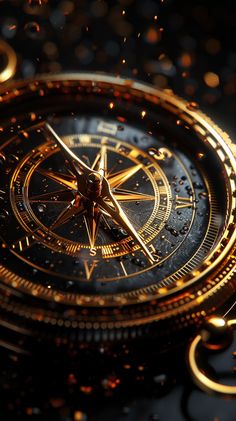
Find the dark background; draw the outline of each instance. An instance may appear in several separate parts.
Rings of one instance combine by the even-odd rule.
[[[0,1],[0,36],[10,43],[17,52],[19,61],[18,76],[28,77],[40,72],[80,71],[95,70],[115,73],[144,80],[163,88],[171,87],[179,95],[199,102],[204,110],[216,118],[217,122],[233,136],[236,125],[234,116],[235,110],[236,76],[236,51],[235,47],[236,31],[236,10],[235,1],[205,0],[94,0],[63,0],[59,1],[49,0],[41,0],[41,6],[38,5],[40,0]]]
[[[170,88],[183,97],[199,103],[200,107],[234,138],[236,127],[235,109],[236,77],[236,1],[163,0],[122,0],[112,1],[98,0],[90,1],[82,0],[42,1],[40,6],[36,0],[26,1],[0,1],[0,36],[14,48],[18,57],[17,77],[31,77],[37,73],[71,71],[104,71],[144,80],[164,89]],[[236,421],[236,401],[228,401],[210,397],[194,387],[187,372],[184,360],[185,348],[173,348],[164,356],[144,348],[140,355],[134,349],[129,356],[122,347],[103,358],[104,351],[102,347],[94,353],[84,349],[77,365],[73,362],[73,358],[60,361],[59,356],[38,354],[32,358],[16,356],[10,352],[3,352],[0,356],[0,420],[85,421],[125,420],[130,421]],[[236,343],[223,360],[221,370],[232,366],[230,353],[236,349]],[[4,58],[0,56],[0,65],[4,67]],[[133,367],[131,372],[126,368],[131,362]]]

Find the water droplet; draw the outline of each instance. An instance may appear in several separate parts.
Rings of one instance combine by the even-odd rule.
[[[4,209],[4,210],[1,211],[0,215],[0,219],[4,220],[9,216],[9,212],[8,211]]]
[[[1,26],[1,31],[5,39],[6,38],[11,39],[15,36],[17,29],[17,22],[16,20],[12,18],[9,18],[5,20]]]
[[[198,182],[194,182],[193,185],[194,188],[197,189],[203,189],[203,185],[202,184]]]
[[[6,156],[2,153],[0,153],[0,165],[4,165],[6,161]]]
[[[37,206],[38,211],[41,213],[45,212],[46,208],[46,205],[41,204]]]
[[[29,22],[25,25],[24,29],[28,37],[33,38],[37,38],[40,32],[40,25],[36,22]]]
[[[199,194],[199,198],[202,199],[206,199],[208,196],[207,192],[200,192]]]
[[[174,236],[177,237],[179,234],[176,229],[168,225],[165,225],[165,229],[169,232]]]
[[[133,258],[132,261],[135,265],[142,267],[145,267],[145,261],[139,258]]]
[[[14,164],[19,161],[19,157],[17,155],[11,154],[8,156],[8,160],[10,164]]]
[[[162,160],[169,159],[173,156],[172,155],[171,151],[167,148],[162,147],[162,148],[157,149],[153,148],[149,148],[148,151],[148,152],[153,158],[157,160]]]

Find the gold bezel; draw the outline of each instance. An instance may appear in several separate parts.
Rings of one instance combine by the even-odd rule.
[[[17,57],[15,52],[9,44],[2,40],[0,40],[0,53],[6,57],[6,65],[0,73],[0,83],[4,83],[10,79],[15,75],[17,63]]]
[[[234,253],[236,242],[236,216],[232,213],[236,206],[235,192],[236,188],[236,148],[229,139],[228,135],[220,130],[212,121],[196,108],[190,107],[189,103],[177,97],[170,90],[164,91],[142,83],[127,79],[103,74],[87,73],[79,73],[77,74],[48,75],[37,77],[32,80],[16,82],[6,85],[1,91],[0,99],[3,105],[16,98],[18,100],[27,93],[44,95],[43,90],[48,91],[52,89],[66,93],[70,86],[79,86],[83,88],[88,88],[95,92],[112,88],[115,99],[118,93],[120,98],[132,97],[139,101],[146,101],[159,106],[176,115],[176,119],[181,121],[188,127],[194,130],[200,139],[212,149],[221,163],[225,178],[228,195],[228,219],[222,236],[217,246],[207,258],[207,259],[194,275],[194,278],[189,281],[188,277],[182,279],[178,284],[157,289],[154,294],[148,296],[142,289],[134,293],[135,301],[131,303],[139,305],[139,310],[130,316],[120,314],[119,321],[110,321],[104,314],[101,318],[101,327],[119,327],[140,325],[182,313],[187,313],[192,309],[199,309],[199,317],[205,313],[205,308],[201,311],[204,302],[215,302],[210,299],[227,284],[231,290],[230,281],[234,275],[236,262]],[[100,297],[85,296],[81,295],[76,305],[80,307],[123,307],[128,304],[124,293],[119,298],[115,297],[106,300],[106,296]],[[17,290],[19,286],[20,278],[7,272],[5,267],[0,266],[0,271],[3,281]],[[57,302],[62,302],[60,295],[51,291],[48,298]],[[34,289],[31,295],[40,297],[40,292]],[[147,306],[151,308],[154,303],[155,311],[148,313]],[[142,306],[146,308],[145,314],[139,311]],[[91,323],[99,323],[91,315]],[[78,319],[90,319],[90,316],[81,317],[81,313]],[[188,318],[193,319],[196,314],[192,313]],[[235,277],[232,282],[236,282]]]

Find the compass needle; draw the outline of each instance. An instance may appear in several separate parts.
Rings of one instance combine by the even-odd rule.
[[[72,190],[77,190],[76,179],[72,175],[60,173],[49,170],[48,170],[41,168],[37,168],[36,171],[44,177],[47,177],[56,182]]]
[[[30,203],[42,203],[40,202],[49,203],[59,203],[70,202],[73,200],[74,196],[72,192],[73,191],[65,190],[58,190],[60,191],[55,191],[38,195],[30,196],[29,199]]]
[[[155,200],[157,198],[153,195],[150,195],[138,192],[134,192],[129,190],[121,189],[114,189],[114,192],[113,192],[115,199],[122,202],[143,201]]]
[[[127,231],[128,234],[138,243],[142,250],[152,264],[155,261],[151,253],[143,241],[138,233],[130,222],[128,218],[116,199],[111,192],[108,182],[104,179],[103,191],[102,192],[103,197],[101,196],[97,198],[97,203],[110,214],[114,221]]]
[[[100,218],[101,214],[97,206],[93,203],[87,207],[87,211],[84,216],[84,219],[87,232],[91,250],[94,249],[95,244],[99,226]]]
[[[102,177],[105,177],[107,174],[107,150],[106,145],[102,144],[101,147],[99,154],[98,153],[93,164],[91,167],[91,169],[99,172]]]
[[[85,211],[85,207],[84,207],[83,203],[80,203],[80,198],[76,198],[62,211],[54,222],[50,227],[50,229],[54,230],[61,226],[67,222],[72,218],[76,216],[82,215]]]
[[[112,188],[116,188],[127,181],[131,178],[141,169],[143,165],[142,164],[138,164],[123,170],[119,171],[119,172],[112,174],[109,175],[108,178],[109,183],[111,187]]]
[[[81,171],[87,174],[90,174],[91,170],[71,149],[67,146],[54,130],[49,123],[45,123],[45,126],[48,131],[60,148],[62,152],[65,157],[69,162],[72,168],[72,172],[74,170],[77,175]]]

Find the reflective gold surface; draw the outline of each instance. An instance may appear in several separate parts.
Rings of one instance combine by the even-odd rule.
[[[71,294],[66,300],[79,306],[94,307],[113,306],[117,307],[135,304],[146,307],[145,313],[137,312],[128,317],[123,310],[119,314],[119,320],[110,319],[110,315],[104,313],[100,320],[92,314],[81,315],[78,319],[73,321],[73,326],[84,328],[87,324],[91,327],[100,325],[102,329],[123,328],[146,324],[155,321],[176,317],[176,324],[182,325],[195,322],[202,318],[218,303],[219,299],[224,300],[230,294],[235,283],[235,211],[236,204],[235,193],[236,179],[235,148],[226,134],[221,131],[213,122],[198,110],[192,110],[185,101],[178,98],[171,93],[159,90],[133,81],[105,75],[85,74],[46,76],[25,83],[20,82],[9,85],[7,91],[2,89],[2,103],[23,99],[25,95],[47,95],[50,91],[63,93],[77,88],[105,93],[110,92],[111,86],[115,97],[126,98],[128,94],[135,101],[142,101],[147,105],[158,106],[175,115],[178,123],[180,120],[194,131],[199,139],[199,144],[203,143],[213,152],[220,163],[227,191],[227,215],[224,231],[216,246],[205,260],[202,256],[201,246],[193,257],[199,264],[199,268],[186,275],[185,267],[181,268],[182,275],[178,274],[178,278],[164,287],[159,287],[155,285],[151,288],[141,288],[134,291],[130,294],[96,296],[82,295],[75,297]],[[108,199],[112,206],[103,200],[99,193],[96,197],[96,201],[106,212],[110,212],[115,221],[126,228],[148,255],[145,245],[124,216],[118,202],[129,200],[136,200],[137,195],[132,192],[124,191],[119,185],[137,172],[139,165],[138,161],[133,167],[107,178],[108,184],[106,184]],[[30,289],[33,296],[44,296],[43,287],[35,287],[18,276],[13,277],[5,267],[1,266],[0,271],[3,283],[24,292]],[[97,206],[87,207],[85,218],[88,237],[88,247],[91,251],[95,248],[97,223],[98,219]],[[106,176],[106,148],[103,144],[92,167],[92,172],[97,170],[102,177]],[[61,214],[56,224],[60,224],[76,212],[83,212],[83,206],[78,198],[70,202],[67,210]],[[63,185],[72,189],[76,189],[76,178],[65,176],[61,174],[47,172],[47,176],[58,180]],[[64,301],[64,297],[51,290],[47,290],[47,299],[57,302]],[[98,262],[94,260],[92,265],[86,261],[85,270],[88,281]],[[192,205],[191,201],[179,196],[177,200],[177,207],[181,209]],[[209,227],[204,240],[206,244],[215,234],[210,217]],[[115,195],[110,195],[109,186],[117,189]],[[89,136],[84,134],[84,144],[89,144],[90,140]],[[153,200],[153,198],[142,195],[139,200]],[[53,317],[47,313],[47,323],[52,323]],[[24,239],[25,243],[35,240],[33,236]],[[111,127],[106,127],[107,133],[114,134]],[[156,310],[152,313],[148,311],[150,305]],[[35,196],[29,200],[36,201],[41,198]],[[215,198],[211,194],[212,206]],[[191,267],[191,260],[187,263]],[[64,201],[62,196],[59,200]]]
[[[4,41],[0,39],[0,55],[4,55],[3,56],[6,62],[5,67],[0,73],[0,83],[6,82],[10,79],[15,75],[17,62],[17,57],[15,52],[9,44],[8,44]]]
[[[194,339],[191,343],[187,354],[189,368],[193,378],[196,384],[204,391],[211,394],[216,394],[222,397],[236,397],[236,386],[224,384],[216,381],[210,378],[206,373],[204,367],[200,368],[197,361],[197,357],[201,352],[200,347],[202,344],[202,337],[199,333]],[[211,322],[215,324],[216,329],[221,330],[225,325],[229,330],[232,326],[235,330],[236,323],[236,319],[228,320],[227,322],[223,319],[214,317],[215,321],[210,319]],[[219,346],[216,350],[220,349],[221,344],[219,340]]]

